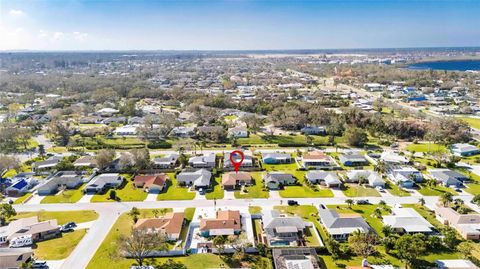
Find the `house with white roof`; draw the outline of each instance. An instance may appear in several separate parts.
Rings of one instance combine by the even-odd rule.
[[[340,187],[342,183],[339,178],[336,172],[332,171],[311,170],[306,173],[305,178],[312,184],[320,184],[326,186],[330,188],[335,187]]]
[[[458,187],[462,185],[464,181],[469,180],[467,176],[459,172],[448,169],[429,169],[429,175],[439,183],[446,187],[453,186]]]
[[[357,183],[361,181],[362,180],[366,181],[372,187],[379,187],[377,186],[383,187],[385,186],[385,182],[380,174],[372,170],[351,170],[347,172],[347,177],[346,181],[348,182]]]
[[[453,144],[451,147],[451,150],[454,155],[462,157],[475,155],[480,154],[480,150],[475,146],[470,144],[458,143],[457,144]]]
[[[246,127],[244,127],[238,126],[240,127],[235,127],[228,129],[228,135],[229,137],[242,138],[247,138],[249,135],[249,133]]]
[[[330,236],[334,239],[338,241],[344,241],[348,239],[349,235],[356,231],[359,231],[363,233],[367,233],[372,230],[368,223],[364,220],[360,214],[340,214],[334,209],[327,209],[324,205],[320,205],[318,212],[319,213],[320,221],[323,225]]]
[[[409,188],[413,187],[416,182],[422,182],[423,180],[423,176],[421,172],[416,169],[412,167],[400,167],[396,168],[392,168],[389,172],[387,177],[397,185],[407,188]]]
[[[215,167],[216,161],[216,155],[213,153],[211,153],[211,154],[199,156],[194,156],[189,159],[188,163],[191,167],[198,168],[203,168],[212,169]]]
[[[391,215],[383,217],[383,224],[392,228],[395,232],[400,233],[409,233],[411,234],[416,233],[420,233],[429,234],[433,232],[434,226],[431,224],[424,218],[413,208],[409,208],[395,207],[392,211]]]
[[[381,153],[380,160],[388,164],[408,164],[409,161],[408,160],[406,157],[401,155],[394,151],[388,150]]]
[[[137,135],[137,126],[131,125],[124,125],[126,126],[117,127],[114,131],[113,133],[118,136],[133,136]]]

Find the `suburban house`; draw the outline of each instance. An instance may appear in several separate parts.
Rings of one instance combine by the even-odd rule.
[[[292,162],[292,158],[290,154],[288,153],[262,153],[262,159],[263,163],[268,164],[281,164],[290,163]]]
[[[311,135],[324,135],[326,134],[326,130],[325,127],[321,126],[320,127],[314,126],[308,126],[301,128],[300,131],[302,134]]]
[[[315,248],[274,248],[272,251],[273,260],[275,265],[275,269],[321,269],[320,262],[317,254]]]
[[[456,171],[455,171],[448,169],[430,169],[429,171],[429,175],[439,183],[443,185],[448,187],[450,186],[454,186],[458,187],[462,185],[464,181],[468,180],[467,176]]]
[[[120,186],[123,182],[124,178],[117,173],[104,173],[106,174],[102,174],[98,175],[91,180],[86,186],[84,190],[85,193],[102,193],[106,191],[111,188],[115,188]]]
[[[238,188],[241,186],[252,185],[254,182],[251,176],[248,172],[230,172],[228,173],[224,173],[222,176],[222,185],[223,189],[228,190],[233,190]]]
[[[113,116],[115,114],[119,113],[119,110],[111,108],[103,108],[99,110],[95,113],[98,115],[105,117]]]
[[[306,179],[312,184],[318,184],[326,186],[331,188],[334,187],[340,187],[342,183],[339,178],[336,172],[330,171],[326,171],[314,170],[312,171],[308,171],[305,176]]]
[[[241,168],[250,168],[254,166],[253,162],[253,158],[251,155],[244,153],[244,159],[241,164],[240,167]],[[223,162],[223,167],[226,169],[233,169],[233,166],[230,160],[230,155],[229,153],[225,153],[224,155]],[[240,156],[234,155],[233,158],[234,161],[238,163],[241,159]]]
[[[181,126],[177,127],[174,127],[171,132],[175,137],[182,137],[184,138],[193,136],[195,133],[195,127],[188,127]]]
[[[391,150],[383,151],[380,157],[380,160],[387,164],[394,164],[401,165],[408,164],[409,160],[405,157],[401,155],[396,152]]]
[[[190,158],[188,162],[188,163],[191,167],[198,168],[214,169],[216,162],[216,156],[213,152],[212,154],[200,156],[195,156]]]
[[[262,221],[264,233],[262,236],[262,242],[268,246],[273,247],[277,247],[296,246],[301,245],[304,237],[304,232],[307,226],[303,219],[297,216],[289,216],[281,215],[279,211],[275,210],[262,210]]]
[[[57,223],[57,220],[55,219],[39,222],[37,216],[32,216],[34,217],[24,218],[12,221],[6,226],[0,227],[0,244],[8,242],[11,240],[21,236],[31,236],[34,242],[50,239],[56,237],[60,234],[60,227]]]
[[[159,174],[149,175],[139,175],[134,178],[134,183],[135,187],[140,188],[142,188],[145,192],[154,193],[158,193],[162,191],[166,186],[166,183],[168,179],[169,179],[167,175],[163,173]]]
[[[438,206],[435,210],[436,218],[445,225],[453,226],[457,231],[464,239],[469,240],[480,240],[480,214],[461,214],[449,207]]]
[[[12,184],[5,189],[6,194],[11,197],[16,197],[21,196],[28,191],[29,188],[31,187],[28,180],[24,178],[18,178],[11,181],[13,181]]]
[[[145,229],[150,232],[158,232],[166,236],[169,241],[174,241],[179,239],[184,222],[184,212],[167,212],[164,217],[154,218],[148,218],[140,219],[134,224],[133,229]]]
[[[290,174],[281,172],[269,172],[264,178],[265,185],[270,189],[278,189],[282,186],[288,185],[292,185],[296,183],[296,180],[294,176]]]
[[[210,183],[212,175],[211,172],[205,169],[198,169],[200,170],[190,171],[185,170],[178,174],[176,178],[179,185],[192,186],[193,186],[197,189],[203,188],[207,189],[210,187]]]
[[[420,182],[423,181],[423,176],[421,172],[416,169],[412,167],[400,167],[398,168],[394,168],[389,171],[388,175],[389,179],[396,183],[396,185],[398,185],[407,188],[411,188],[416,182]]]
[[[366,221],[362,218],[360,214],[339,214],[336,210],[327,208],[321,205],[319,209],[319,217],[321,222],[324,226],[329,234],[332,238],[338,241],[343,241],[347,240],[349,235],[356,231],[359,231],[365,233],[371,231],[371,228]]]
[[[332,158],[321,151],[314,151],[306,153],[302,156],[302,158],[303,166],[307,168],[331,168],[336,166],[335,162]]]
[[[241,230],[241,218],[240,211],[236,210],[221,210],[216,212],[216,219],[201,219],[199,227],[200,234],[204,237],[214,236],[221,235],[236,235],[240,234]]]
[[[117,136],[133,136],[137,135],[137,126],[131,125],[126,125],[124,126],[118,127],[112,132]]]
[[[480,149],[479,149],[475,146],[470,144],[456,143],[458,144],[454,144],[451,146],[451,150],[453,154],[461,157],[464,156],[470,156],[480,154]]]
[[[372,170],[351,170],[346,173],[347,177],[346,182],[358,183],[362,181],[372,187],[383,187],[385,186],[385,182],[380,174]]]
[[[433,231],[434,226],[431,224],[416,211],[415,209],[411,208],[393,207],[391,215],[387,216],[383,216],[383,224],[392,228],[395,232],[400,233],[411,233],[409,234],[417,233],[431,234]]]
[[[0,269],[5,269],[10,268],[8,269],[21,268],[22,264],[27,262],[30,261],[33,253],[33,250],[30,248],[0,248]]]
[[[53,156],[43,161],[33,163],[32,166],[32,171],[36,172],[41,171],[53,169],[63,158],[63,156]]]
[[[61,187],[65,187],[67,189],[74,189],[80,186],[83,182],[83,176],[80,172],[74,171],[58,171],[55,175],[40,186],[39,186],[37,190],[39,195],[48,195],[53,194],[58,192]]]
[[[469,260],[465,259],[448,259],[444,260],[436,260],[435,263],[435,268],[442,269],[478,269],[478,268],[474,263]]]
[[[249,133],[246,127],[234,127],[229,129],[228,130],[228,135],[229,137],[242,138],[247,138],[249,135]]]
[[[97,167],[96,159],[95,156],[83,156],[79,158],[73,163],[74,167],[79,168],[86,167],[90,168],[94,168]]]
[[[171,154],[164,157],[158,157],[154,158],[153,163],[153,167],[157,169],[168,169],[175,168],[178,164],[179,155],[177,154]]]
[[[346,166],[364,166],[369,164],[368,160],[362,155],[358,153],[346,153],[348,154],[343,154],[339,155],[339,159],[342,164]]]

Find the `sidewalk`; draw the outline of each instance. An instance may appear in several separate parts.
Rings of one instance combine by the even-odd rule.
[[[46,197],[44,196],[39,196],[38,193],[35,192],[32,196],[25,204],[40,204],[40,202]]]
[[[93,195],[94,194],[84,194],[83,197],[76,203],[89,203]]]

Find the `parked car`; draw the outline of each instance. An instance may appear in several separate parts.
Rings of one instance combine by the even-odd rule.
[[[74,230],[77,226],[75,222],[69,222],[65,224],[60,228],[61,233],[62,232],[70,232]]]
[[[370,204],[369,200],[365,199],[360,199],[356,201],[356,204],[359,205],[363,205]]]
[[[22,236],[16,237],[11,240],[10,241],[9,247],[12,248],[17,248],[30,246],[33,244],[33,240],[31,235],[24,235]]]
[[[378,187],[377,185],[376,190],[380,192],[385,192],[383,187],[379,186]]]
[[[289,206],[295,206],[299,205],[297,201],[293,200],[288,200],[287,202]]]
[[[31,268],[49,268],[46,261],[45,261],[35,260],[37,261],[33,261]]]

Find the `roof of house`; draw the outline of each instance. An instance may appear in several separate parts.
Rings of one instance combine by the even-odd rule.
[[[296,228],[298,232],[298,228],[303,230],[306,226],[306,224],[303,219],[297,216],[283,216],[276,210],[262,210],[262,220],[264,229],[276,229],[282,227],[296,227]]]
[[[179,234],[182,228],[184,220],[184,212],[168,212],[165,216],[158,218],[149,218],[139,219],[132,228],[137,229],[149,229],[162,230],[166,232],[164,233],[171,234]]]
[[[348,162],[346,161],[355,162],[367,162],[366,158],[362,155],[357,153],[352,153],[348,154],[342,154],[339,156],[339,160],[343,163]]]
[[[315,151],[309,152],[303,155],[302,159],[305,160],[320,160],[331,161],[331,157],[325,154],[324,152],[320,151],[316,150],[318,151]]]
[[[153,162],[157,164],[165,163],[170,164],[168,163],[175,162],[179,157],[179,155],[177,154],[171,154],[164,157],[158,157],[154,158]]]
[[[222,179],[222,185],[231,186],[237,185],[236,184],[237,181],[246,182],[251,182],[252,180],[250,173],[246,172],[229,172],[231,173],[227,173],[223,174]]]
[[[275,159],[291,159],[291,155],[288,153],[262,153],[262,159],[270,159],[268,158]]]
[[[413,208],[392,208],[392,214],[388,216],[383,216],[383,223],[392,227],[393,228],[401,228],[408,232],[432,232],[433,225],[431,224],[424,218]]]
[[[388,150],[381,153],[380,159],[386,162],[395,163],[408,163],[408,161],[406,157],[400,155],[394,151]]]
[[[34,216],[33,217],[25,218],[13,221],[8,225],[7,232],[7,237],[9,240],[13,238],[25,235],[29,235],[36,234],[43,232],[59,229],[56,219],[49,220],[40,222],[38,221],[38,217]]]
[[[63,158],[62,156],[52,156],[46,160],[38,162],[35,162],[34,165],[37,168],[43,168],[52,167],[58,164]]]
[[[195,186],[206,186],[210,185],[210,181],[212,174],[208,170],[204,169],[198,169],[200,170],[192,171],[183,171],[177,175],[177,180],[180,181],[193,181]]]
[[[448,180],[451,179],[459,180],[463,180],[468,178],[467,176],[456,171],[455,171],[448,169],[433,169],[429,170],[430,175],[436,179],[443,182]]]
[[[452,150],[462,152],[476,151],[479,149],[475,146],[470,144],[462,143],[452,144]]]
[[[85,166],[96,165],[96,157],[94,156],[83,156],[79,158],[73,163],[74,165],[75,166]]]
[[[214,163],[215,161],[216,156],[213,152],[212,154],[200,156],[194,156],[190,158],[188,162],[191,163],[195,164],[196,163]]]
[[[217,212],[217,217],[214,219],[201,219],[200,224],[200,231],[203,231],[215,229],[230,229],[239,230],[241,229],[240,212],[237,210],[221,210]]]
[[[265,182],[278,181],[288,181],[295,180],[295,179],[292,174],[281,172],[270,172],[264,177]]]
[[[59,185],[66,185],[70,183],[79,184],[83,178],[81,173],[80,173],[76,171],[58,171],[54,176],[38,188],[42,189],[55,187]]]
[[[336,210],[332,209],[327,209],[319,208],[319,214],[321,221],[328,230],[330,234],[348,234],[353,232],[357,230],[364,232],[368,232],[371,228],[362,217],[358,214],[339,214]]]
[[[90,187],[103,188],[104,185],[109,184],[120,184],[123,180],[123,178],[117,173],[104,173],[106,174],[102,174],[98,175],[90,181],[87,185],[87,187]]]
[[[134,178],[134,182],[137,184],[142,184],[146,187],[149,187],[154,185],[159,186],[163,186],[168,179],[168,177],[166,174],[162,173],[161,174],[147,175],[141,175],[137,176]]]

